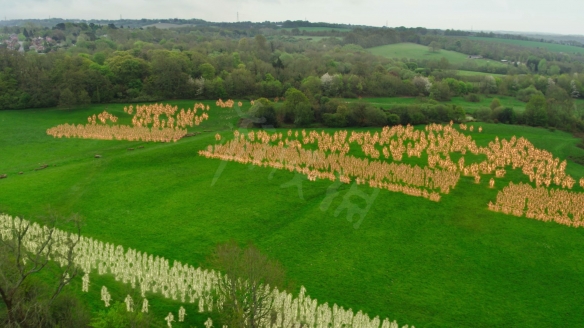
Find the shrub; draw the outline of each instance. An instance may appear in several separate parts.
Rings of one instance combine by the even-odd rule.
[[[517,119],[516,114],[513,108],[509,107],[506,107],[500,111],[497,117],[497,118],[501,123],[510,124],[515,124],[517,123]]]
[[[341,114],[337,113],[333,114],[329,113],[326,113],[322,115],[323,120],[323,124],[328,127],[333,127],[337,128],[344,127],[347,125],[347,120],[345,116]]]
[[[272,102],[265,98],[260,98],[254,102],[254,105],[249,109],[248,115],[256,121],[255,125],[259,127],[265,125],[276,127],[278,127],[279,124],[274,106]]]
[[[399,125],[400,123],[400,117],[396,114],[387,114],[387,121],[388,125],[392,126]]]
[[[469,102],[472,102],[477,103],[481,101],[481,99],[479,95],[474,93],[471,93],[464,97],[465,100]]]
[[[491,120],[492,119],[493,111],[489,108],[478,108],[473,115],[474,118],[480,121],[487,122]]]
[[[387,125],[387,118],[385,114],[382,110],[375,108],[368,108],[366,111],[366,117],[365,121],[367,126],[383,126]]]
[[[531,99],[532,95],[539,94],[543,95],[543,93],[535,88],[532,84],[530,86],[524,89],[518,91],[516,98],[521,101],[526,102],[527,102]]]

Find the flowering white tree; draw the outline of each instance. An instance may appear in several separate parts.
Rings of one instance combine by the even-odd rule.
[[[202,77],[195,79],[193,83],[194,83],[195,89],[195,96],[197,96],[197,97],[203,94],[204,90],[205,83],[205,79]]]
[[[571,90],[572,88],[571,97],[574,98],[579,98],[580,96],[580,91],[579,93],[578,88],[575,80],[572,80],[571,83]]]
[[[427,77],[425,77],[417,75],[412,80],[412,84],[414,84],[420,92],[425,94],[429,94],[432,87],[432,84]]]

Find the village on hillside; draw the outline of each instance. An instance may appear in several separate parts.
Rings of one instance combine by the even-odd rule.
[[[11,34],[8,38],[2,41],[2,44],[6,46],[7,49],[12,50],[16,50],[22,52],[34,50],[38,53],[45,53],[49,47],[57,44],[57,42],[52,38],[48,36],[44,37],[32,37],[27,39],[22,37],[16,34]]]

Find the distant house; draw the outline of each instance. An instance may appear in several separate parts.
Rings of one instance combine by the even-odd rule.
[[[9,39],[4,41],[4,42],[9,50],[16,50],[17,47],[19,47],[19,42],[17,38],[15,39],[11,38]],[[18,49],[21,50],[23,49]],[[20,48],[22,48],[21,46]]]
[[[506,63],[509,61],[507,60],[501,60],[501,62]]]
[[[469,54],[468,59],[483,59],[483,56],[479,55],[470,55]]]

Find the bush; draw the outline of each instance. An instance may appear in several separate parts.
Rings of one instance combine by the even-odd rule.
[[[107,309],[99,311],[95,317],[91,321],[91,327],[98,328],[123,327],[149,327],[152,325],[153,321],[149,314],[138,311],[128,312],[125,303],[117,302]]]
[[[382,110],[375,108],[368,108],[366,112],[366,117],[365,121],[367,126],[383,126],[387,125],[387,118],[385,114]]]
[[[449,85],[445,82],[441,82],[437,83],[434,83],[431,89],[431,92],[430,97],[435,100],[440,101],[450,101],[451,97],[451,91]]]
[[[499,112],[497,118],[501,123],[510,124],[515,124],[517,123],[517,119],[516,114],[513,108],[510,107],[506,107]]]
[[[518,91],[516,98],[521,101],[526,102],[527,102],[531,99],[532,95],[534,95],[538,94],[543,95],[543,93],[535,88],[533,85],[530,86],[524,89]]]
[[[278,127],[279,123],[276,116],[276,112],[274,106],[272,102],[265,98],[260,98],[254,102],[254,104],[248,112],[250,118],[254,119],[258,123],[254,123],[255,127],[260,127],[265,125],[269,126]]]
[[[329,113],[326,113],[322,115],[323,120],[323,124],[328,127],[332,127],[336,128],[345,127],[347,124],[347,120],[345,116],[341,114],[337,113],[333,114]]]
[[[498,98],[494,98],[491,103],[490,106],[491,109],[494,110],[499,107],[501,107],[501,104],[499,99]]]
[[[489,108],[480,108],[476,110],[473,116],[473,117],[479,121],[486,122],[490,121],[492,119],[493,111]]]
[[[387,121],[388,125],[392,126],[399,125],[400,123],[400,117],[396,114],[387,114]]]
[[[474,93],[471,93],[464,97],[465,100],[469,102],[472,102],[477,103],[481,101],[481,99],[479,95]]]
[[[314,114],[311,105],[308,103],[299,103],[294,110],[294,124],[299,127],[308,125],[308,124],[312,123],[314,116]]]

